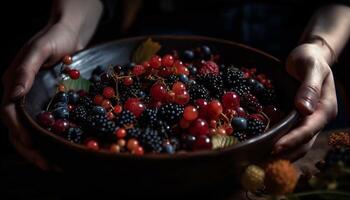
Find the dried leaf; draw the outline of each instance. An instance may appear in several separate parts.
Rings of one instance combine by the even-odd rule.
[[[239,143],[237,139],[236,138],[232,136],[222,135],[217,134],[213,136],[212,137],[212,148],[215,149],[227,147],[235,144]]]
[[[132,62],[139,64],[147,60],[148,60],[160,50],[161,46],[158,42],[154,42],[151,38],[148,38],[148,39],[140,44],[135,51],[132,56]]]

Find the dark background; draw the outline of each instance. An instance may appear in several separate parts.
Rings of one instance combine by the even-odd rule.
[[[212,36],[241,42],[266,51],[283,60],[297,43],[299,36],[316,6],[309,4],[302,4],[293,2],[289,4],[270,2],[265,5],[254,3],[243,4],[242,2],[225,4],[228,1],[214,1],[210,3],[202,3],[179,1],[174,5],[166,1],[161,2],[153,1],[147,3],[139,13],[138,18],[128,31],[122,33],[119,26],[123,12],[119,9],[123,6],[120,2],[113,12],[114,18],[105,17],[90,45],[124,37],[149,34],[188,34]],[[49,1],[7,1],[1,8],[1,28],[0,47],[1,51],[0,62],[0,75],[8,67],[21,46],[32,36],[46,24],[51,6]],[[42,198],[51,197],[50,192],[57,192],[55,183],[46,184],[50,180],[62,180],[62,177],[58,177],[49,173],[44,173],[27,164],[14,150],[8,142],[7,129],[1,124],[0,147],[1,157],[0,180],[6,187],[0,187],[5,193],[20,198],[27,196]],[[350,61],[349,44],[339,59],[338,64],[333,67],[337,84],[340,113],[335,121],[326,128],[340,128],[349,126],[349,116],[348,95],[350,91],[348,73]],[[34,178],[38,184],[33,184]]]

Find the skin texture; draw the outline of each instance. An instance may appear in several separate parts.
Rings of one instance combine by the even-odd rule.
[[[350,8],[344,6],[334,5],[323,8],[315,14],[305,32],[300,45],[291,52],[286,64],[287,71],[302,83],[295,100],[295,106],[304,117],[298,126],[278,141],[275,146],[275,155],[294,160],[304,155],[311,147],[316,138],[317,134],[337,112],[337,105],[333,75],[330,67],[333,63],[330,49],[318,40],[312,41],[308,39],[311,35],[317,35],[322,37],[329,43],[336,55],[340,53],[349,36],[350,24]],[[65,55],[72,53],[83,48],[91,38],[95,30],[103,10],[101,2],[97,0],[56,0],[54,4],[52,14],[47,26],[40,31],[23,47],[7,70],[3,78],[5,93],[2,103],[3,120],[10,130],[10,140],[20,154],[28,160],[42,169],[56,169],[49,165],[31,143],[28,134],[19,122],[14,102],[28,92],[39,69],[54,63]]]

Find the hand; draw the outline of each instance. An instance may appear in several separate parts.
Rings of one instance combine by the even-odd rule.
[[[325,58],[325,55],[329,53],[327,48],[317,43],[312,44],[303,44],[294,49],[290,54],[287,60],[286,66],[287,72],[302,83],[295,98],[295,105],[300,114],[303,116],[302,120],[300,124],[279,140],[275,145],[275,152],[279,156],[293,160],[303,157],[312,146],[318,134],[329,121],[337,115],[337,102],[334,81],[332,71]]]
[[[70,54],[83,48],[90,39],[95,30],[102,12],[102,4],[96,0],[87,1],[83,0],[70,1],[70,0],[55,1],[55,9],[51,18],[47,26],[33,37],[21,50],[3,76],[4,94],[2,101],[3,120],[10,130],[10,140],[18,152],[28,160],[42,169],[47,169],[51,168],[40,153],[33,147],[29,136],[25,129],[20,123],[14,102],[28,92],[32,86],[35,76],[38,72],[41,66],[48,66],[53,64],[65,55]]]

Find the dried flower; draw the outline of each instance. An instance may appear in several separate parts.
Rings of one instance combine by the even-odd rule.
[[[258,166],[254,165],[249,165],[245,170],[241,178],[241,183],[244,188],[250,191],[255,191],[264,187],[264,183],[265,173],[263,169]]]
[[[277,195],[281,195],[293,192],[294,189],[296,185],[298,179],[297,175],[297,171],[295,168],[289,161],[285,160],[277,160],[268,164],[265,170],[265,182],[266,190],[271,194]]]

